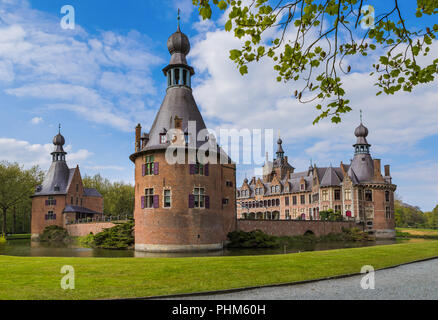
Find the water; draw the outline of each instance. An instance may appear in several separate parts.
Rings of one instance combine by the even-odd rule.
[[[307,251],[319,251],[348,248],[362,247],[393,244],[409,240],[384,240],[364,242],[335,242],[313,243],[297,243],[286,248],[268,249],[227,249],[220,251],[197,253],[150,253],[136,252],[133,250],[117,250],[97,249],[83,248],[77,245],[56,244],[42,243],[36,243],[29,240],[14,240],[9,241],[5,244],[0,244],[0,255],[28,257],[75,257],[124,258],[128,257],[147,258],[202,257],[211,256],[235,256],[258,255],[270,255],[290,253],[295,253]]]

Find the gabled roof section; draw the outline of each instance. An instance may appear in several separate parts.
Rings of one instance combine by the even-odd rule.
[[[329,167],[326,171],[321,181],[321,187],[338,186],[341,184],[341,179],[336,171],[333,167]]]
[[[97,197],[101,198],[103,197],[96,189],[92,188],[84,188],[84,195],[88,197]]]

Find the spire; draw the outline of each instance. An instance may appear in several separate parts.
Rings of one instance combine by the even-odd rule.
[[[180,10],[178,7],[177,25],[177,32],[180,32]]]
[[[277,142],[278,147],[277,150],[276,155],[277,153],[277,159],[283,159],[284,157],[284,151],[282,147],[282,142],[283,144],[282,138],[281,140],[280,136]]]
[[[358,154],[369,154],[370,150],[369,150],[371,146],[366,139],[369,133],[369,132],[368,128],[363,125],[363,118],[362,109],[360,112],[360,121],[361,121],[360,125],[356,128],[355,133],[354,133],[357,138],[357,142],[356,143],[353,147],[355,148],[355,153]]]

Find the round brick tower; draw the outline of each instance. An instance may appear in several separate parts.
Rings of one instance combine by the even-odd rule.
[[[170,64],[163,69],[168,86],[164,100],[149,133],[143,133],[140,123],[136,129],[135,152],[130,158],[135,164],[135,247],[137,251],[160,252],[172,252],[214,250],[222,249],[228,233],[236,229],[235,187],[236,167],[217,145],[214,139],[209,140],[205,133],[206,127],[192,94],[191,79],[195,70],[187,64],[186,57],[190,50],[189,38],[178,29],[169,39],[167,44],[171,57]],[[208,154],[218,160],[211,162],[200,161],[196,154],[205,143],[214,143],[214,151]],[[183,153],[184,160],[174,164],[166,158],[166,152],[171,147]],[[195,154],[194,160],[189,160],[189,154]],[[225,157],[227,161],[218,161]]]

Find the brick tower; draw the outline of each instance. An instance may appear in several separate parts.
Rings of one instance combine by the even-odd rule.
[[[192,94],[191,78],[195,73],[193,68],[187,64],[186,57],[190,50],[189,38],[180,30],[179,24],[178,29],[168,40],[167,44],[171,57],[170,64],[162,70],[167,78],[167,87],[166,95],[149,133],[143,133],[140,123],[136,128],[135,153],[130,156],[135,165],[135,247],[137,251],[160,252],[173,252],[215,250],[222,249],[228,233],[236,229],[236,216],[235,195],[236,167],[217,145],[214,138],[205,133],[206,127]],[[205,144],[214,144],[214,151],[209,153],[209,159],[213,158],[217,160],[212,162],[201,160],[196,155]],[[183,154],[184,161],[175,163],[169,162],[166,153],[171,147]],[[189,154],[195,154],[195,159],[191,158]]]
[[[65,139],[60,132],[53,139],[55,150],[51,153],[52,157],[52,163],[50,168],[46,175],[42,185],[38,186],[35,193],[32,197],[32,213],[31,226],[32,240],[38,241],[40,236],[46,227],[54,225],[61,227],[65,227],[67,223],[78,219],[91,218],[99,218],[103,217],[103,196],[95,189],[84,188],[79,167],[70,169],[67,164],[66,159],[67,154],[64,150]]]

